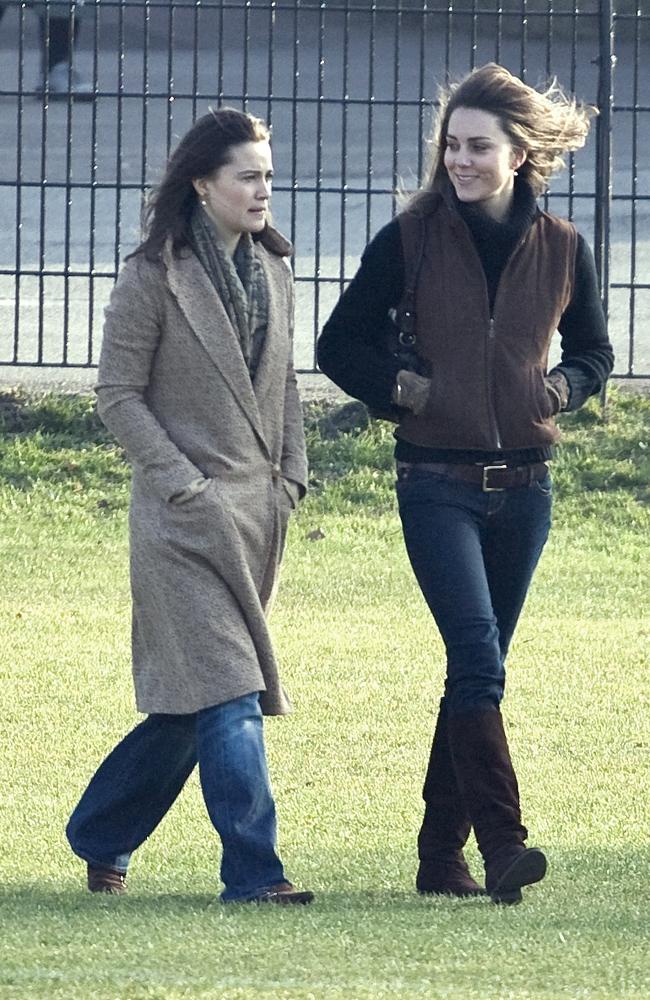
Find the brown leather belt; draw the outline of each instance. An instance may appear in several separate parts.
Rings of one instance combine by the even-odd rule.
[[[545,461],[517,466],[509,466],[505,464],[463,464],[426,462],[420,463],[408,463],[400,462],[397,469],[418,469],[435,473],[446,477],[479,485],[486,492],[502,491],[507,489],[530,485],[545,478],[548,472],[548,467]]]

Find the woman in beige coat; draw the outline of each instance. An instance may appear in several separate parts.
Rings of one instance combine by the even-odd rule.
[[[133,672],[138,710],[149,714],[102,763],[70,819],[67,832],[73,851],[87,862],[90,891],[123,892],[130,854],[150,835],[175,800],[197,761],[207,810],[222,842],[222,901],[311,902],[312,893],[297,891],[286,879],[276,848],[275,807],[267,773],[261,714],[284,714],[291,708],[279,680],[265,616],[277,574],[290,512],[306,489],[306,461],[302,419],[292,359],[293,284],[288,259],[291,247],[267,222],[272,170],[268,131],[261,121],[238,111],[222,109],[200,118],[180,142],[149,208],[148,237],[124,265],[107,310],[97,389],[99,415],[124,447],[134,467],[130,516]]]

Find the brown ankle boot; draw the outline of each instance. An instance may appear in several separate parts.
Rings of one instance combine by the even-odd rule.
[[[423,894],[436,894],[457,896],[461,897],[483,895],[485,891],[473,880],[462,852],[472,827],[456,779],[449,745],[446,702],[443,697],[440,705],[423,792],[425,812],[418,838],[418,854],[420,862],[416,878],[416,889]]]
[[[314,901],[314,893],[308,890],[298,890],[291,882],[283,882],[264,890],[247,902],[260,903],[269,903],[281,905],[307,905]]]
[[[521,887],[542,880],[546,871],[546,859],[542,851],[536,848],[526,848],[527,829],[521,823],[518,784],[510,756],[501,714],[497,709],[483,709],[449,718],[450,744],[457,775],[475,832],[479,848],[484,859],[487,893],[497,903],[516,903],[521,901]]]
[[[126,874],[108,866],[92,866],[88,863],[87,870],[88,890],[93,893],[104,893],[116,895],[121,895],[127,893]]]

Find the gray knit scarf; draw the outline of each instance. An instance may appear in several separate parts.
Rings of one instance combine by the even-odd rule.
[[[268,291],[265,274],[261,264],[254,252],[253,240],[250,234],[242,234],[233,258],[229,255],[207,213],[197,204],[191,222],[193,249],[220,297],[239,340],[245,362],[253,380],[259,363],[268,321]]]

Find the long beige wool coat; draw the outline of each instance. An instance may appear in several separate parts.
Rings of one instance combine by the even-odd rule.
[[[127,452],[133,469],[130,517],[130,550],[133,609],[132,654],[137,708],[146,713],[186,714],[260,690],[264,714],[285,714],[291,706],[280,682],[265,613],[278,570],[291,504],[283,476],[305,486],[307,473],[302,416],[292,359],[293,283],[287,260],[256,242],[255,251],[266,273],[269,295],[268,332],[253,384],[236,335],[217,293],[197,258],[188,251],[175,260],[168,251],[160,263],[149,263],[141,254],[127,261],[114,288],[106,314],[97,389],[99,415]],[[172,504],[169,498],[201,475],[212,480],[207,489],[182,504]]]

